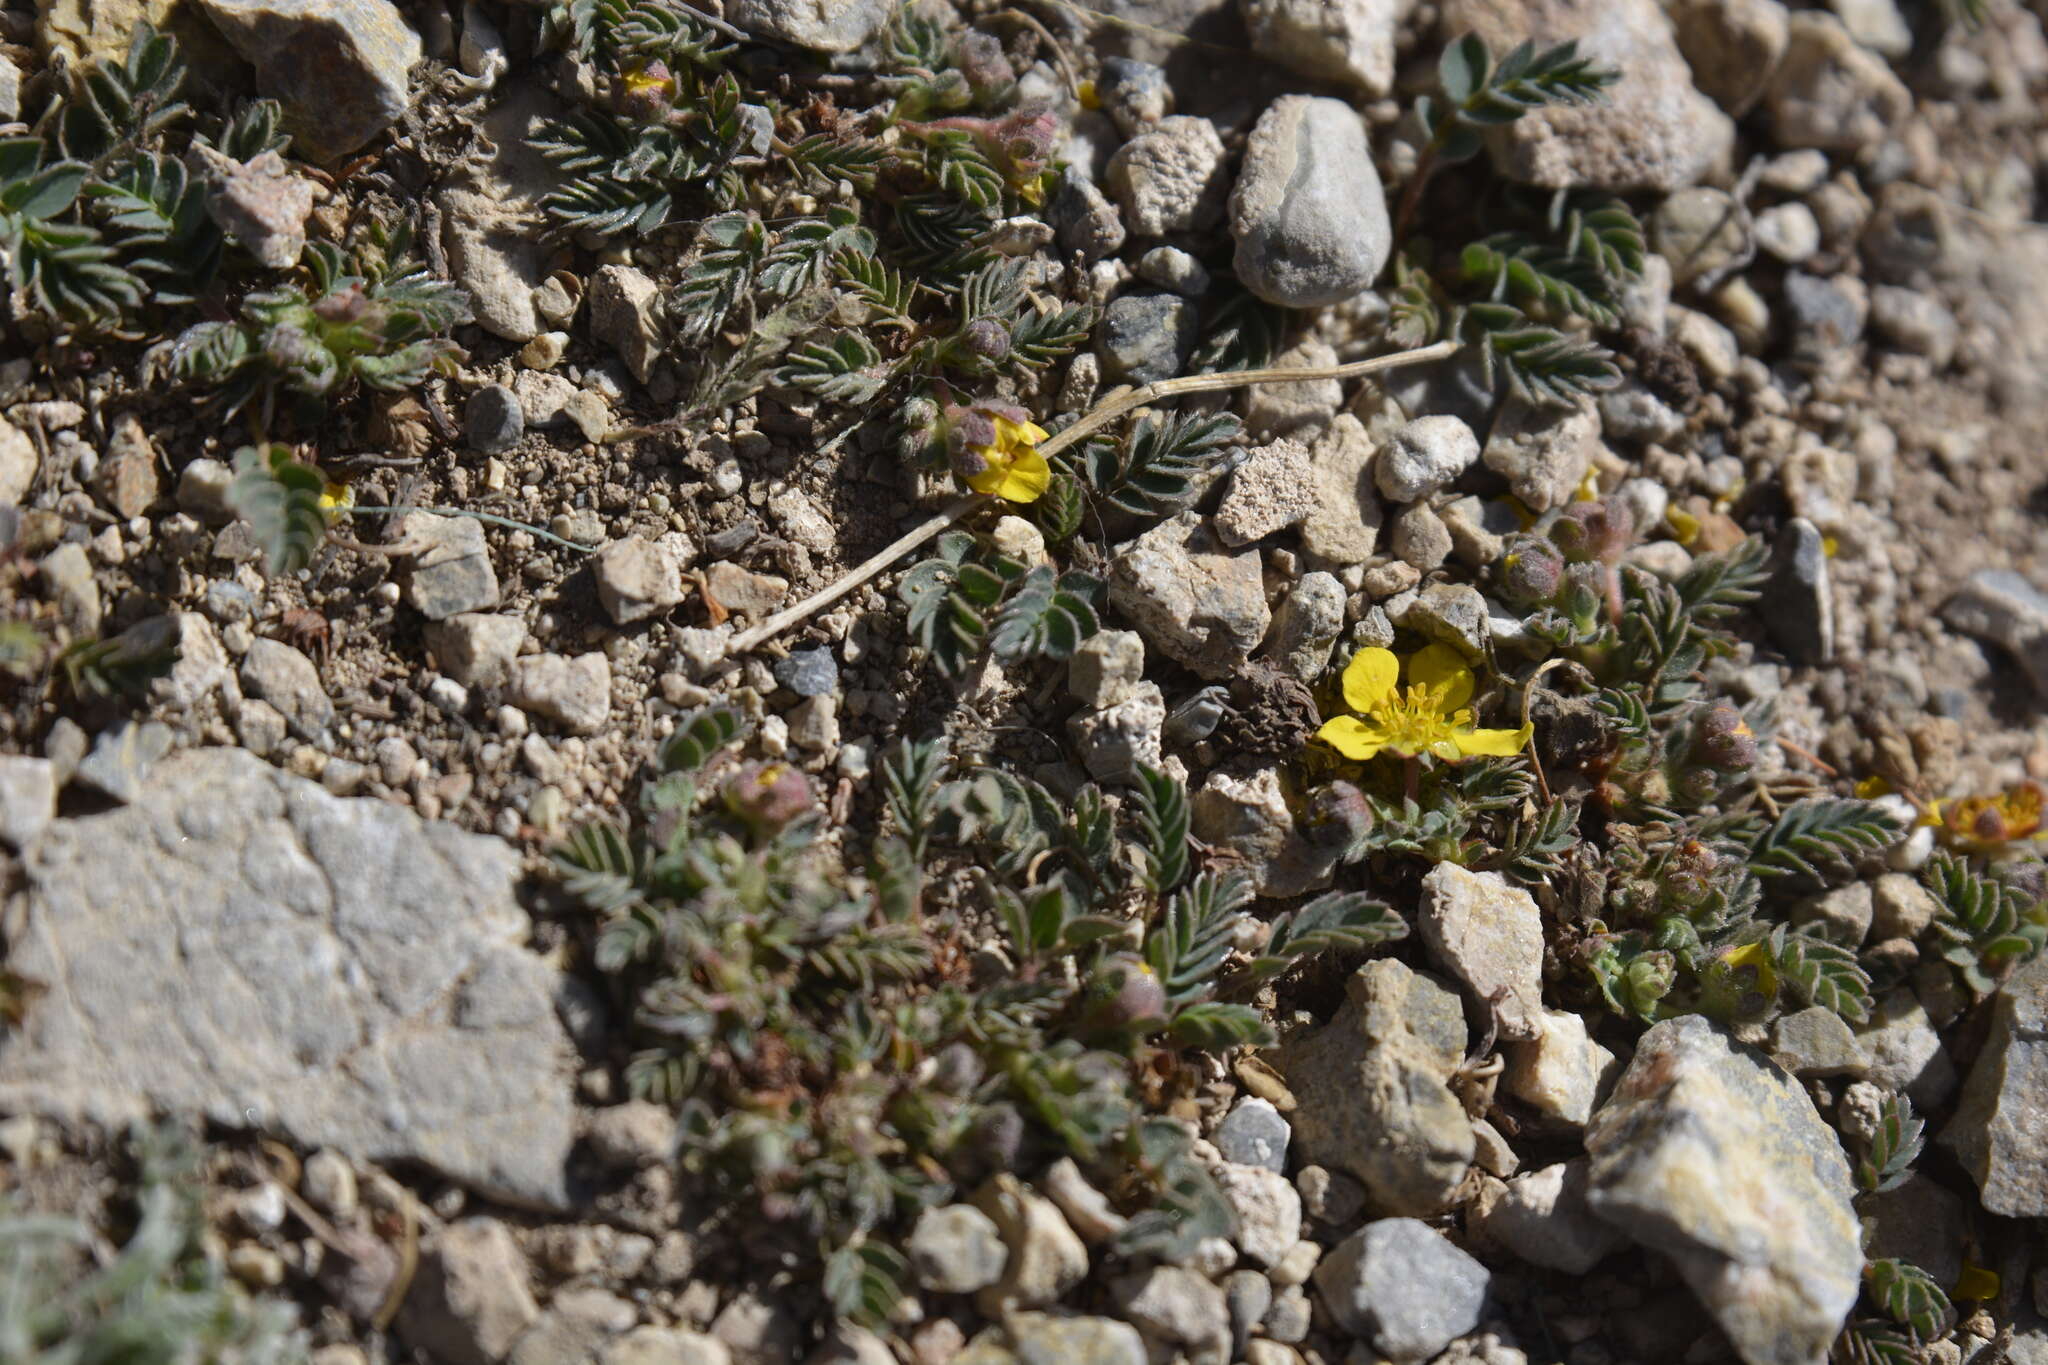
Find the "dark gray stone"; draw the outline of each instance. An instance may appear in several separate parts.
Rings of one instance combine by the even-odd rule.
[[[793,651],[774,665],[774,675],[778,683],[803,698],[833,695],[839,690],[840,678],[838,666],[829,648],[819,647]]]
[[[1127,294],[1113,301],[1106,311],[1097,346],[1107,381],[1143,385],[1177,376],[1197,341],[1198,323],[1196,308],[1186,300],[1171,294]]]
[[[1809,520],[1794,517],[1781,528],[1775,544],[1773,571],[1769,586],[1757,604],[1772,638],[1794,663],[1818,666],[1833,659],[1833,610],[1827,557],[1821,531]]]
[[[1247,1097],[1239,1102],[1219,1124],[1212,1135],[1211,1141],[1228,1161],[1284,1173],[1292,1129],[1285,1117],[1267,1100]]]
[[[2007,980],[1994,999],[1990,1034],[1969,1075],[1955,1116],[1941,1135],[1943,1144],[1951,1148],[1979,1185],[1983,1204],[1990,1212],[2009,1217],[2048,1218],[2048,957],[2038,957]]]
[[[1811,364],[1823,363],[1861,340],[1869,312],[1868,294],[1861,282],[1845,276],[1823,278],[1794,270],[1786,275],[1782,292],[1793,358]]]
[[[1134,137],[1167,115],[1172,106],[1173,94],[1164,69],[1151,63],[1122,57],[1108,57],[1101,62],[1096,88],[1101,106],[1124,137]]]
[[[465,424],[468,441],[473,448],[484,454],[498,454],[510,449],[521,439],[525,427],[523,410],[517,395],[507,385],[493,384],[477,391],[468,401],[465,413]]]
[[[1127,235],[1120,211],[1093,182],[1070,167],[1063,173],[1046,210],[1047,220],[1055,230],[1057,244],[1064,255],[1080,255],[1084,262],[1092,263],[1121,250]]]

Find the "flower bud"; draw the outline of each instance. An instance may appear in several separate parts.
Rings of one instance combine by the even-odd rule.
[[[1633,518],[1624,503],[1592,501],[1571,504],[1550,528],[1550,536],[1567,559],[1575,563],[1594,561],[1612,565],[1619,563],[1634,538]]]
[[[988,34],[972,30],[955,42],[954,65],[964,77],[976,100],[986,105],[998,102],[1016,82],[1016,74],[999,40]]]
[[[723,796],[727,808],[758,834],[775,833],[813,808],[816,799],[809,780],[803,772],[786,764],[771,762],[747,764],[724,785]]]
[[[1550,602],[1554,599],[1563,581],[1565,564],[1555,547],[1540,537],[1520,537],[1502,561],[1500,576],[1503,590],[1512,601],[1527,606]]]
[[[974,355],[987,360],[999,361],[1009,355],[1011,350],[1011,337],[1008,329],[994,318],[976,318],[963,329],[960,340],[963,347]]]
[[[1106,958],[1091,974],[1084,988],[1083,1025],[1090,1032],[1130,1033],[1163,1024],[1166,1004],[1163,987],[1148,965],[1133,954],[1124,953]]]
[[[1698,722],[1692,752],[1693,760],[1725,773],[1738,773],[1751,769],[1758,760],[1758,747],[1753,731],[1736,707],[1724,701],[1709,707]]]
[[[1350,782],[1339,780],[1330,783],[1311,795],[1303,821],[1304,831],[1312,842],[1327,848],[1351,848],[1371,834],[1375,826],[1375,819],[1370,804],[1360,789]]]

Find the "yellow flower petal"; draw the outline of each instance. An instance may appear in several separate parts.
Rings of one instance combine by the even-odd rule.
[[[1423,686],[1438,692],[1436,703],[1441,711],[1448,713],[1463,707],[1473,694],[1475,684],[1473,674],[1461,655],[1455,649],[1443,644],[1430,644],[1409,659],[1408,678],[1411,686]]]
[[[1467,756],[1510,756],[1521,751],[1531,739],[1533,726],[1525,726],[1516,730],[1466,728],[1452,731],[1451,738],[1460,754]]]
[[[1002,479],[994,491],[997,496],[1014,503],[1026,503],[1034,501],[1044,494],[1049,486],[1051,478],[1050,468],[1045,458],[1034,450],[1019,454],[1006,470]]]
[[[1344,671],[1342,689],[1346,704],[1361,714],[1370,714],[1383,708],[1394,699],[1394,690],[1399,671],[1399,661],[1390,651],[1377,647],[1367,647],[1360,650]]]
[[[1330,719],[1317,731],[1317,737],[1348,758],[1359,761],[1371,759],[1379,753],[1388,738],[1378,727],[1353,717],[1346,716]]]

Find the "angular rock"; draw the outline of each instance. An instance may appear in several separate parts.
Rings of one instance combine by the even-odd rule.
[[[1479,458],[1479,444],[1470,427],[1454,416],[1433,416],[1414,419],[1396,432],[1375,463],[1375,477],[1380,491],[1389,501],[1408,504],[1435,492],[1452,482]]]
[[[1617,0],[1595,5],[1566,0],[1456,0],[1445,7],[1444,33],[1476,32],[1494,54],[1504,54],[1522,40],[1534,41],[1539,49],[1568,40],[1577,41],[1579,53],[1623,74],[1599,104],[1542,106],[1493,134],[1488,142],[1495,167],[1509,178],[1547,189],[1582,188],[1670,191],[1695,183],[1732,156],[1733,121],[1694,87],[1691,71],[1679,49],[1671,21],[1654,0]]]
[[[1137,136],[1164,118],[1171,111],[1174,93],[1164,69],[1150,62],[1112,56],[1103,59],[1096,84],[1098,103],[1124,138]]]
[[[172,748],[175,736],[168,726],[156,721],[140,721],[130,718],[102,732],[76,770],[74,781],[123,803],[140,799],[150,773]]]
[[[32,438],[4,418],[0,418],[0,506],[18,506],[33,485],[40,463],[40,456]]]
[[[419,547],[411,557],[406,587],[409,602],[432,622],[458,614],[486,610],[499,604],[499,586],[487,547],[482,524],[475,519],[416,512],[400,518],[397,532],[401,541]]]
[[[1347,1000],[1329,1024],[1289,1043],[1280,1059],[1298,1106],[1291,1117],[1299,1159],[1356,1177],[1379,1208],[1427,1217],[1443,1210],[1464,1178],[1476,1148],[1464,1108],[1445,1083],[1463,1060],[1467,1039],[1464,1011],[1457,997],[1435,981],[1390,958],[1367,963],[1347,981]]]
[[[1579,1276],[1627,1244],[1626,1234],[1593,1214],[1587,1202],[1590,1163],[1584,1157],[1516,1176],[1503,1186],[1490,1186],[1477,1202],[1467,1222],[1474,1237],[1497,1245],[1530,1264]]]
[[[1791,16],[1788,46],[1765,96],[1778,144],[1784,147],[1858,152],[1880,144],[1912,111],[1912,96],[1881,57],[1860,45],[1835,16],[1808,10]]]
[[[1923,1113],[1942,1105],[1954,1094],[1959,1080],[1955,1064],[1944,1048],[1922,1002],[1910,987],[1899,987],[1880,999],[1869,1020],[1856,1031],[1859,1043],[1871,1061],[1867,1079],[1887,1089],[1907,1094]]]
[[[591,565],[600,604],[616,624],[627,625],[660,615],[681,602],[684,596],[680,567],[667,545],[635,535],[607,544],[593,559]]]
[[[529,1287],[529,1268],[506,1224],[490,1217],[470,1217],[442,1228],[423,1247],[417,1280],[406,1295],[397,1326],[404,1341],[454,1365],[496,1365],[507,1357],[516,1341],[542,1316]]]
[[[565,1168],[574,1137],[569,1046],[554,1009],[557,974],[522,947],[529,923],[513,892],[521,864],[514,849],[374,799],[340,800],[237,749],[186,750],[164,761],[138,799],[120,810],[54,824],[24,859],[30,906],[27,932],[11,946],[10,966],[50,987],[26,1022],[0,1045],[0,1106],[115,1125],[159,1109],[277,1133],[304,1147],[327,1146],[376,1163],[418,1162],[477,1190],[520,1204],[560,1207],[568,1202]]]
[[[1300,1241],[1302,1233],[1302,1198],[1282,1173],[1259,1166],[1247,1166],[1225,1162],[1211,1167],[1211,1174],[1237,1218],[1237,1230],[1233,1239],[1247,1260],[1265,1269],[1276,1265]]]
[[[1822,666],[1833,659],[1834,614],[1827,555],[1822,534],[1812,521],[1796,516],[1786,522],[1776,538],[1770,588],[1759,601],[1759,611],[1774,640],[1794,663]]]
[[[1223,769],[1212,771],[1193,798],[1190,819],[1197,839],[1230,851],[1252,878],[1257,894],[1269,897],[1292,897],[1328,884],[1339,851],[1315,846],[1299,832],[1284,793],[1278,768],[1265,765],[1245,774]]]
[[[56,765],[48,759],[17,755],[0,755],[0,842],[18,851],[24,849],[36,839],[55,817],[57,794],[59,785]]]
[[[993,1220],[972,1205],[957,1204],[926,1210],[918,1219],[904,1247],[921,1286],[936,1293],[971,1294],[999,1280],[1009,1256]]]
[[[533,148],[543,123],[560,115],[560,106],[536,83],[518,83],[482,121],[478,158],[458,167],[438,193],[444,245],[453,277],[470,295],[477,322],[493,334],[518,343],[530,342],[546,325],[536,305],[536,293],[548,281],[552,251],[528,226],[543,214],[539,201],[558,183],[557,171]],[[528,400],[525,386],[546,382],[569,389],[563,377],[525,370],[515,377],[528,426],[547,426],[561,415],[559,400],[550,407]]]
[[[1149,1358],[1139,1331],[1129,1323],[1110,1318],[1085,1316],[1061,1316],[1036,1312],[1018,1312],[1006,1319],[1011,1353],[1009,1359],[1021,1365],[1145,1365]],[[956,1358],[960,1365],[973,1365],[967,1353]],[[1008,1365],[1008,1361],[989,1360],[987,1365]]]
[[[266,638],[256,638],[243,656],[239,672],[243,693],[270,702],[289,720],[308,732],[323,732],[334,718],[333,706],[322,684],[317,667],[304,653],[282,642]]]
[[[1772,1024],[1772,1054],[1780,1064],[1797,1076],[1863,1076],[1869,1069],[1868,1059],[1848,1025],[1834,1012],[1822,1006],[1813,1006],[1780,1017]]]
[[[428,625],[422,634],[442,673],[464,687],[501,687],[508,679],[513,661],[528,638],[524,620],[515,616],[465,612]]]
[[[973,1204],[994,1222],[1009,1252],[1000,1279],[978,1292],[976,1306],[985,1316],[996,1317],[1015,1308],[1037,1308],[1052,1304],[1087,1276],[1089,1265],[1086,1249],[1054,1204],[1032,1192],[1012,1176],[1005,1174],[994,1177],[975,1194]]]
[[[1485,657],[1491,633],[1491,617],[1488,605],[1478,590],[1468,584],[1432,583],[1397,611],[1390,606],[1389,611],[1394,624],[1456,649],[1469,661],[1476,662]]]
[[[1486,1268],[1424,1223],[1412,1218],[1389,1218],[1370,1223],[1337,1245],[1318,1265],[1313,1278],[1339,1327],[1370,1342],[1395,1365],[1425,1360],[1438,1354],[1453,1340],[1477,1328],[1492,1278]]]
[[[2048,956],[2038,956],[2006,980],[1994,999],[1989,1036],[1971,1071],[1955,1113],[1940,1137],[1978,1183],[1984,1208],[2002,1216],[2038,1218],[2048,1216]]]
[[[1384,194],[1358,112],[1341,100],[1290,94],[1275,101],[1261,116],[1247,143],[1243,166],[1231,197],[1231,229],[1237,243],[1233,266],[1242,285],[1261,298],[1284,307],[1315,307],[1339,302],[1372,287],[1392,247]]]
[[[590,278],[589,293],[591,336],[612,348],[639,382],[646,383],[664,347],[659,285],[646,274],[630,266],[605,265]]]
[[[1121,1277],[1112,1284],[1112,1294],[1120,1314],[1148,1337],[1168,1347],[1182,1347],[1197,1353],[1227,1351],[1230,1338],[1229,1314],[1222,1291],[1202,1275],[1175,1265],[1162,1265]]]
[[[1213,123],[1206,119],[1172,115],[1160,120],[1151,130],[1130,139],[1112,157],[1105,172],[1109,190],[1119,199],[1128,231],[1142,237],[1207,232],[1221,220],[1229,187],[1225,148]]]
[[[1535,512],[1546,511],[1567,502],[1582,482],[1602,444],[1599,414],[1591,404],[1562,411],[1510,403],[1483,455],[1485,466],[1508,480],[1514,496]]]
[[[1210,1139],[1227,1161],[1243,1165],[1258,1166],[1277,1172],[1285,1172],[1287,1150],[1293,1133],[1289,1123],[1268,1100],[1254,1097],[1240,1099],[1219,1124]]]
[[[1438,863],[1423,879],[1418,929],[1433,958],[1467,986],[1468,997],[1482,1010],[1492,1007],[1501,1038],[1512,1040],[1536,1039],[1544,1026],[1541,971],[1544,944],[1541,913],[1531,896],[1495,872],[1473,873],[1449,861]]]
[[[1314,440],[1343,406],[1344,395],[1341,381],[1324,379],[1252,386],[1243,397],[1245,426],[1264,440],[1292,434],[1304,441]],[[1327,342],[1312,336],[1274,357],[1273,368],[1316,369],[1334,367],[1340,360],[1335,350]]]
[[[1390,548],[1396,557],[1422,574],[1427,574],[1441,567],[1454,549],[1451,535],[1442,518],[1427,503],[1416,503],[1407,507],[1396,517],[1390,541]]]
[[[1315,571],[1302,575],[1281,605],[1263,651],[1289,673],[1306,683],[1313,683],[1327,669],[1333,649],[1344,627],[1347,596],[1340,580],[1330,573]]]
[[[729,20],[753,34],[822,52],[842,53],[855,51],[881,31],[895,8],[886,0],[733,0],[726,10]]]
[[[1677,43],[1690,68],[1694,83],[1732,116],[1741,117],[1760,99],[1789,42],[1789,24],[1786,9],[1778,0],[1682,0],[1666,8],[1675,23]]]
[[[1136,632],[1105,630],[1090,637],[1075,650],[1069,661],[1068,686],[1070,693],[1089,707],[1099,709],[1117,705],[1131,695],[1143,677],[1145,654],[1142,639]]]
[[[1179,375],[1198,339],[1198,310],[1187,300],[1172,294],[1124,294],[1112,302],[1106,311],[1095,343],[1104,376],[1112,382],[1144,385]]]
[[[1120,548],[1111,567],[1109,602],[1167,656],[1207,678],[1228,678],[1236,672],[1264,638],[1271,623],[1260,558],[1255,548],[1228,553],[1194,512],[1183,512]]]
[[[1942,1286],[1954,1285],[1964,1270],[1964,1253],[1973,1238],[1971,1209],[1966,1201],[1926,1175],[1915,1172],[1894,1188],[1861,1196],[1857,1204],[1868,1234],[1864,1251],[1869,1260],[1893,1258],[1906,1260],[1930,1272]]]
[[[1381,98],[1392,92],[1396,29],[1413,6],[1410,0],[1269,0],[1243,0],[1242,9],[1254,52],[1309,78],[1351,86],[1372,98]]]
[[[316,201],[316,186],[311,179],[294,174],[278,151],[266,150],[244,164],[195,142],[189,155],[206,168],[206,205],[210,216],[222,231],[269,269],[287,269],[297,263],[305,245],[305,222]]]
[[[221,688],[231,672],[228,656],[210,621],[197,612],[181,612],[143,619],[116,638],[118,650],[132,657],[146,657],[159,651],[176,655],[168,671],[150,680],[149,698],[157,704],[176,709],[190,709]]]
[[[423,57],[420,39],[390,0],[200,0],[200,8],[240,54],[256,68],[259,91],[281,101],[295,152],[321,162],[331,161],[364,145],[403,115],[409,98],[408,72]]]
[[[1590,1037],[1584,1019],[1575,1012],[1544,1010],[1540,1017],[1540,1033],[1536,1039],[1506,1046],[1507,1068],[1503,1082],[1505,1090],[1546,1117],[1571,1125],[1583,1125],[1589,1120],[1601,1090],[1614,1073],[1615,1055]]]
[[[1092,181],[1071,166],[1063,172],[1046,210],[1046,220],[1055,227],[1057,244],[1062,253],[1079,256],[1084,264],[1091,264],[1119,251],[1125,243],[1127,233],[1119,210]]]
[[[1340,413],[1310,450],[1315,505],[1300,526],[1303,547],[1318,558],[1340,567],[1365,562],[1374,554],[1385,514],[1376,492],[1373,466],[1379,451],[1361,421],[1351,413]]]
[[[2038,693],[2048,697],[2048,597],[2017,573],[2001,569],[1986,569],[1973,574],[1940,609],[1943,620],[1954,630],[1995,644],[2017,660]]]
[[[1592,1174],[1588,1201],[1595,1214],[1669,1257],[1749,1365],[1811,1365],[1824,1355],[1857,1299],[1863,1260],[1848,1164],[1837,1138],[1795,1080],[1748,1048],[1741,1048],[1700,1015],[1661,1021],[1644,1034],[1629,1068],[1586,1132]]]
[[[124,520],[142,516],[156,500],[160,492],[156,452],[138,420],[131,415],[125,415],[116,424],[106,451],[93,475],[92,482],[95,493],[106,507]]]
[[[602,652],[589,652],[572,658],[554,653],[515,658],[509,669],[508,700],[522,709],[561,725],[573,733],[590,734],[602,728],[609,714],[611,703],[611,672],[609,659]]]
[[[1301,522],[1313,509],[1315,500],[1309,452],[1299,441],[1283,438],[1249,451],[1245,462],[1236,469],[1213,520],[1221,541],[1234,549]]]
[[[1069,733],[1092,778],[1107,782],[1135,780],[1138,764],[1157,768],[1162,760],[1162,733],[1168,713],[1158,684],[1147,680],[1137,683],[1122,699],[1113,705],[1073,715],[1068,722]]]
[[[800,697],[809,698],[828,697],[836,694],[840,685],[840,671],[830,649],[825,646],[811,649],[793,651],[774,666],[776,681]]]
[[[482,454],[500,454],[514,447],[524,434],[525,416],[517,394],[506,385],[492,384],[480,389],[470,397],[465,409],[465,435],[471,446]]]

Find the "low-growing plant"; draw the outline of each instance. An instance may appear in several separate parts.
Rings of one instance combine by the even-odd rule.
[[[665,749],[636,830],[596,824],[577,833],[559,855],[568,889],[597,916],[595,963],[622,980],[643,1046],[627,1071],[634,1092],[682,1107],[687,1165],[709,1179],[755,1196],[763,1213],[817,1238],[837,1312],[882,1318],[900,1293],[900,1261],[886,1244],[911,1215],[998,1172],[1032,1173],[1060,1156],[1075,1159],[1135,1214],[1120,1249],[1165,1254],[1230,1230],[1230,1213],[1176,1125],[1149,1117],[1156,1088],[1185,1073],[1185,1053],[1272,1039],[1260,1011],[1235,998],[1320,951],[1357,949],[1406,934],[1403,921],[1361,893],[1328,894],[1276,919],[1262,952],[1236,959],[1252,894],[1244,876],[1192,870],[1186,793],[1172,778],[1144,769],[1123,817],[1091,786],[1063,803],[1039,785],[994,768],[954,773],[937,742],[904,745],[883,768],[891,826],[872,847],[865,879],[841,872],[807,777],[781,764],[740,763],[729,751],[742,729],[733,713],[713,710],[684,722]],[[927,861],[941,845],[974,882],[1010,965],[999,980],[966,980],[959,913],[926,905]]]
[[[138,1132],[133,1143],[141,1167],[133,1198],[133,1230],[111,1257],[100,1254],[101,1233],[74,1218],[0,1212],[0,1359],[27,1365],[85,1365],[89,1362],[132,1362],[136,1365],[177,1365],[201,1361],[232,1365],[286,1365],[306,1359],[307,1346],[291,1304],[250,1298],[228,1278],[220,1260],[206,1253],[194,1146],[191,1137],[169,1127]]]

